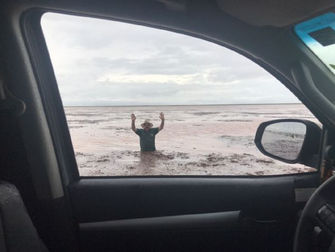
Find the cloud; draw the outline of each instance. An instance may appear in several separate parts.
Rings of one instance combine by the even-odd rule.
[[[259,66],[242,56],[221,46],[195,38],[179,34],[151,28],[111,21],[49,13],[42,17],[42,26],[54,68],[62,99],[65,105],[115,105],[206,104],[253,103],[265,103],[294,102],[298,101],[281,83]]]

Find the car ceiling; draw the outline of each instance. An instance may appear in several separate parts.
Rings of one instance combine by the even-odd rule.
[[[217,5],[221,11],[250,25],[259,26],[269,26],[282,27],[294,24],[300,22],[308,17],[315,16],[328,10],[335,6],[335,1],[331,0],[324,0],[320,1],[310,0],[302,0],[280,1],[276,0],[272,1],[268,0],[217,0],[212,3]],[[192,9],[192,5],[195,5],[194,1],[188,0],[156,0],[164,5],[169,9],[173,11],[188,11]]]
[[[249,25],[258,26],[266,26],[283,27],[298,23],[306,19],[328,11],[335,7],[335,0],[322,0],[318,1],[312,0],[252,0],[211,0],[205,1],[183,0],[150,0],[134,1],[130,0],[118,1],[120,0],[109,1],[101,0],[90,3],[90,1],[65,0],[53,1],[29,0],[22,0],[18,2],[8,1],[1,1],[10,5],[24,6],[29,7],[28,5],[56,7],[66,7],[68,9],[90,9],[94,12],[94,6],[106,5],[114,6],[116,9],[121,7],[126,9],[134,6],[138,6],[138,11],[145,9],[152,11],[164,8],[166,11],[183,13],[187,15],[203,10],[204,12],[211,8],[219,10],[221,14],[235,18]]]
[[[335,1],[331,0],[324,0],[320,1],[310,0],[293,0],[289,1],[267,0],[256,0],[252,1],[248,0],[217,0],[218,4],[223,11],[249,24],[257,26],[267,26],[265,25],[281,27],[297,23],[309,17],[317,15],[326,11],[335,6]]]

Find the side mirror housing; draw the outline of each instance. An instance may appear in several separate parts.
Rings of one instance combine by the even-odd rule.
[[[257,130],[254,141],[258,149],[265,155],[278,160],[288,163],[300,163],[312,167],[316,167],[318,161],[322,130],[318,125],[313,122],[307,120],[291,119],[281,119],[277,120],[274,120],[261,123]]]

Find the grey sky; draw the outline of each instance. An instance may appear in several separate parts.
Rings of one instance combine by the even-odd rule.
[[[212,43],[184,35],[151,28],[111,21],[49,13],[44,15],[42,19],[42,26],[49,50],[64,105],[90,106],[97,105],[162,105],[185,104],[218,104],[251,103],[276,103],[299,102],[296,98],[278,81],[259,66],[239,54]]]

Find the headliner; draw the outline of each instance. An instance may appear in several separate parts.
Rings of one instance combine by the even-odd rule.
[[[322,0],[318,1],[312,0],[290,0],[286,1],[278,0],[222,0],[217,0],[212,3],[217,5],[220,10],[227,14],[240,20],[250,25],[259,26],[269,26],[282,27],[294,24],[302,21],[305,19],[316,16],[329,10],[335,6],[335,0]],[[164,4],[168,9],[178,11],[190,11],[195,2],[188,0],[156,0],[156,1]]]

